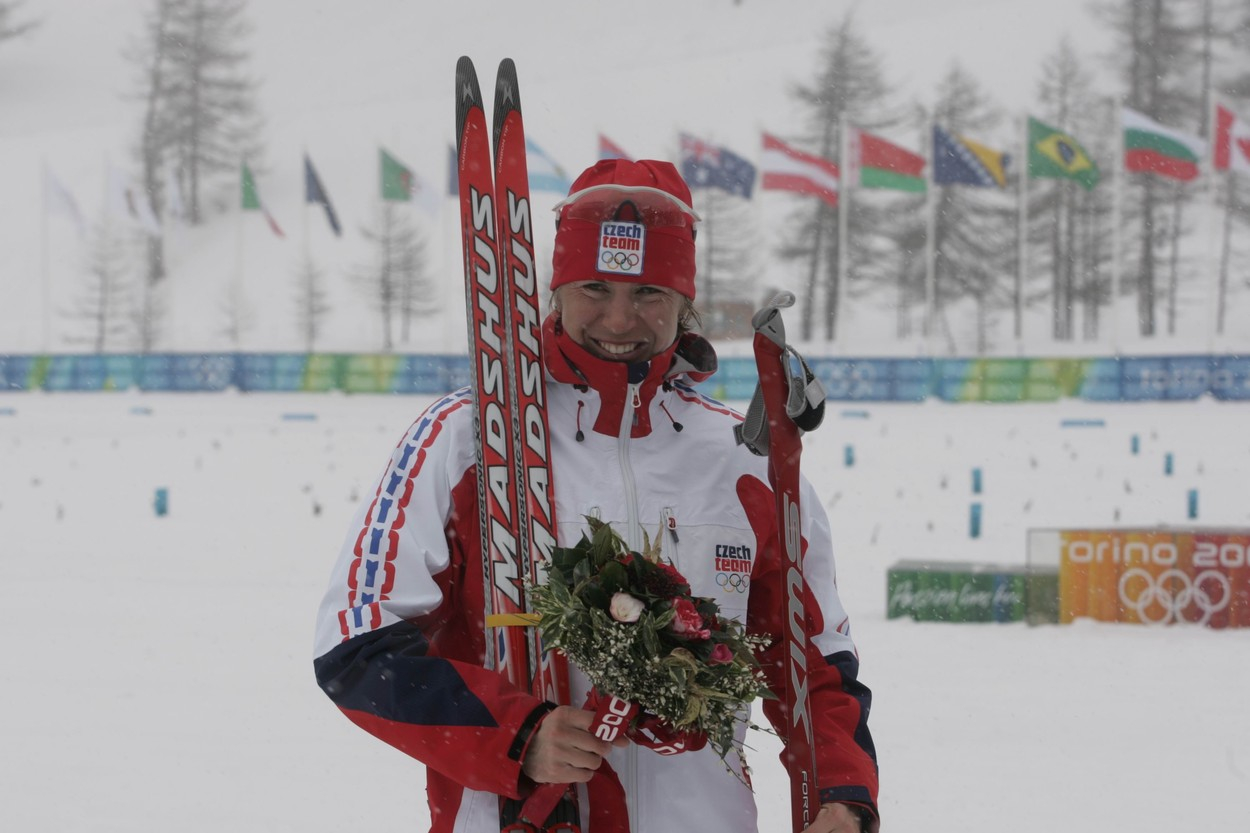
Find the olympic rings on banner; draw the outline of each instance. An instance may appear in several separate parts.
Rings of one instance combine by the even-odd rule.
[[[1155,576],[1139,566],[1125,570],[1119,581],[1118,590],[1121,602],[1136,613],[1144,624],[1164,624],[1180,620],[1181,613],[1192,604],[1196,604],[1203,614],[1198,624],[1206,625],[1212,615],[1227,607],[1231,599],[1231,584],[1227,575],[1215,570],[1207,570],[1199,573],[1192,579],[1180,569],[1170,568]],[[1161,618],[1151,618],[1147,611],[1152,605],[1156,605],[1164,611]],[[1218,589],[1214,599],[1208,590],[1212,581]]]
[[[749,589],[750,579],[748,575],[733,573],[729,573],[719,572],[716,577],[716,583],[727,592],[734,592],[745,593]]]
[[[640,255],[633,253],[604,251],[600,256],[601,263],[609,270],[624,270],[635,269],[638,265],[640,261]]]

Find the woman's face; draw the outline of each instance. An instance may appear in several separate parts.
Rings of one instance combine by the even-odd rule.
[[[610,361],[633,362],[646,361],[669,347],[677,337],[680,317],[687,299],[676,291],[664,287],[609,280],[588,280],[568,283],[557,289],[557,307],[560,311],[562,326],[572,339],[597,357]]]

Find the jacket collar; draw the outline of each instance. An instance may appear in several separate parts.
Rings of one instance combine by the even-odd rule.
[[[683,334],[670,346],[647,362],[634,363],[614,362],[596,357],[572,339],[560,325],[558,313],[551,313],[543,324],[545,364],[555,381],[593,389],[600,395],[601,405],[593,430],[613,437],[619,434],[623,411],[632,385],[638,385],[631,437],[647,436],[651,432],[650,406],[661,386],[685,375],[695,382],[703,381],[715,372],[717,364],[714,348],[703,337],[693,333]]]

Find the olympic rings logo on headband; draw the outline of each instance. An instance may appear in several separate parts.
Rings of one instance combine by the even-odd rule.
[[[1193,603],[1203,613],[1197,624],[1205,625],[1213,615],[1227,607],[1231,599],[1231,583],[1226,575],[1216,570],[1205,570],[1192,578],[1180,569],[1170,568],[1155,576],[1139,566],[1125,570],[1119,581],[1118,590],[1120,599],[1127,607],[1135,612],[1144,624],[1164,624],[1179,620],[1182,612]],[[1162,610],[1162,616],[1152,616],[1149,612],[1153,609]]]
[[[632,253],[605,251],[600,256],[600,261],[607,270],[618,271],[627,271],[636,269],[640,261],[640,255]]]
[[[750,582],[750,577],[745,574],[719,572],[716,577],[716,584],[727,592],[731,592],[744,593],[748,591]]]

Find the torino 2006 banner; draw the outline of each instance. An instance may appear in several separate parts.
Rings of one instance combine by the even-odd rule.
[[[1189,529],[1084,529],[1076,530],[1033,530],[1029,535],[1030,564],[1059,566],[1059,621],[1066,624],[1077,618],[1144,624],[1196,623],[1212,628],[1250,627],[1250,529],[1225,530]]]

